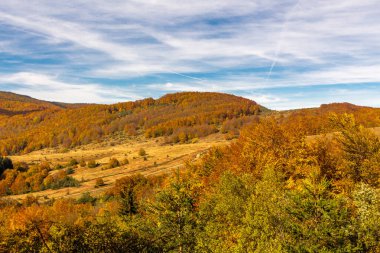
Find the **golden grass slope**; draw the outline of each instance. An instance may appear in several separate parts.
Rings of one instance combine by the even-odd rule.
[[[78,166],[72,176],[82,182],[80,187],[57,189],[59,190],[49,190],[19,195],[7,196],[11,199],[23,200],[26,196],[31,195],[45,199],[69,197],[78,198],[85,192],[89,192],[93,195],[99,194],[113,186],[116,180],[129,175],[140,173],[144,175],[151,175],[168,173],[182,167],[187,159],[196,159],[202,153],[214,146],[226,145],[230,142],[226,140],[222,134],[214,134],[193,143],[169,145],[171,144],[165,144],[163,138],[151,139],[147,139],[140,137],[120,139],[117,141],[111,140],[97,144],[92,144],[81,146],[65,152],[59,149],[45,149],[27,154],[9,157],[15,162],[25,162],[31,164],[46,161],[53,165],[68,163],[72,159],[89,161],[96,160],[101,166],[94,168],[83,167]],[[115,158],[121,161],[126,158],[129,160],[129,164],[114,168],[109,168],[108,163],[111,158]],[[96,179],[102,178],[106,186],[95,188]],[[138,153],[142,147],[147,153],[146,160]],[[54,170],[49,173],[57,173],[59,170]]]

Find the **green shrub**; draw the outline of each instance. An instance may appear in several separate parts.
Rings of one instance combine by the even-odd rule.
[[[68,175],[76,173],[75,172],[74,168],[70,167],[66,169],[67,176]]]
[[[76,187],[80,186],[80,182],[78,181],[74,178],[70,176],[65,176],[64,178],[60,179],[57,180],[52,182],[48,187],[48,188],[55,189],[59,189],[69,187]]]
[[[81,196],[77,201],[77,203],[82,204],[89,203],[94,204],[96,202],[96,198],[92,197],[90,193],[88,192],[86,192],[81,195]]]
[[[79,164],[79,162],[75,159],[71,159],[68,165],[71,166],[75,166]]]

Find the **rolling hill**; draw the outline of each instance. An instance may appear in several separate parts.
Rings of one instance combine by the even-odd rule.
[[[98,141],[102,138],[116,134],[125,134],[130,136],[139,135],[144,135],[149,138],[164,136],[168,142],[184,142],[220,131],[234,135],[242,125],[252,120],[258,115],[269,110],[250,100],[227,94],[216,93],[185,92],[181,93],[169,94],[156,100],[151,98],[133,102],[128,102],[109,105],[100,105],[94,104],[84,105],[55,103],[37,100],[29,97],[8,93],[2,93],[0,97],[0,107],[3,111],[0,123],[0,153],[5,155],[29,152],[43,148],[61,146],[65,148],[69,148]]]

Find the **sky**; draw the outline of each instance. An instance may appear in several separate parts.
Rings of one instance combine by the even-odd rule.
[[[50,101],[92,103],[113,103],[141,99],[147,97],[157,98],[167,93],[186,91],[206,91],[230,93],[251,99],[269,108],[279,110],[318,106],[322,104],[334,102],[348,102],[361,105],[380,107],[380,0],[346,0],[342,1],[320,0],[198,0],[186,1],[164,0],[76,0],[64,1],[40,0],[0,0],[0,90],[9,91]]]

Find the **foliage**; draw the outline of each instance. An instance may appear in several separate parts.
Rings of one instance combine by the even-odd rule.
[[[12,160],[6,157],[4,157],[0,156],[0,177],[6,169],[13,169],[13,165]]]
[[[238,139],[229,146],[211,149],[198,159],[188,162],[184,169],[168,176],[152,176],[132,175],[119,180],[98,201],[88,193],[81,196],[78,201],[68,199],[56,200],[45,204],[32,197],[22,203],[0,202],[0,249],[6,252],[229,252],[380,252],[380,199],[379,182],[380,146],[378,137],[360,124],[354,116],[342,114],[330,115],[321,114],[323,124],[329,122],[329,128],[340,132],[310,137],[305,124],[309,117],[293,116],[287,119],[279,117],[270,117],[259,119],[241,131]],[[0,185],[4,194],[31,190],[40,185],[52,187],[55,183],[68,180],[68,176],[64,170],[50,172],[48,164],[42,164],[26,169],[5,169]],[[147,101],[150,106],[156,105],[154,101]],[[166,103],[178,104],[179,100]]]
[[[118,160],[115,158],[111,158],[109,162],[109,168],[115,168],[120,166],[120,164],[119,160]]]
[[[164,136],[171,142],[184,142],[193,138],[197,138],[217,132],[219,126],[224,122],[235,118],[252,117],[260,113],[263,108],[252,101],[243,98],[225,94],[213,93],[183,92],[183,93],[170,94],[156,100],[150,98],[133,102],[128,102],[111,105],[77,105],[57,104],[4,94],[4,98],[8,102],[7,113],[1,114],[1,105],[2,99],[0,95],[0,115],[2,119],[0,123],[0,154],[14,154],[22,152],[29,152],[47,147],[55,147],[60,146],[67,148],[90,143],[115,133],[123,133],[131,136],[142,134],[149,138]],[[17,105],[20,111],[10,114],[8,109]]]
[[[105,185],[104,180],[102,178],[98,178],[97,180],[96,178],[95,187],[96,188],[97,188]]]
[[[94,160],[90,160],[87,164],[88,168],[95,168],[99,166],[99,164]]]
[[[146,149],[141,148],[139,151],[139,156],[146,156],[147,154],[145,150]]]

